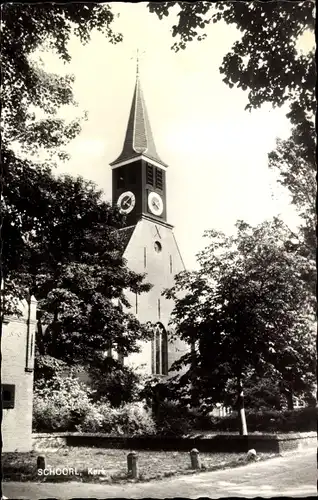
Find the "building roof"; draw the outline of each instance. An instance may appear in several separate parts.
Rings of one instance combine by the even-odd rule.
[[[118,158],[110,164],[112,166],[125,161],[142,155],[159,163],[164,166],[167,166],[160,158],[156,150],[143,93],[142,91],[138,74],[137,73],[136,83],[131,108],[128,122],[122,151]]]
[[[122,249],[123,254],[128,244],[136,226],[134,225],[132,226],[131,226],[119,229],[118,233],[120,240],[120,242]]]

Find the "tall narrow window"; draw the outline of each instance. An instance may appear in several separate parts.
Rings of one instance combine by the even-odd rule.
[[[34,363],[33,359],[34,350],[33,345],[34,341],[33,324],[31,317],[31,303],[29,303],[28,306],[27,332],[26,340],[25,361],[25,371],[28,372],[32,372],[34,368]]]
[[[161,308],[160,299],[158,299],[158,318],[160,321],[161,312]]]
[[[34,338],[33,333],[31,337],[30,352],[30,358],[32,358],[33,352],[33,346]]]
[[[15,385],[7,384],[1,384],[1,391],[2,407],[5,409],[10,409],[14,408],[15,404]]]
[[[155,343],[156,363],[156,374],[160,374],[162,373],[161,366],[162,359],[161,354],[161,332],[159,328],[156,330],[155,339]]]
[[[144,268],[146,268],[147,264],[147,258],[146,247],[144,247]]]
[[[157,188],[162,190],[163,188],[163,173],[161,169],[157,168],[156,169],[156,177],[155,181],[156,185]]]
[[[168,375],[168,338],[166,330],[165,331],[164,327],[161,335],[161,345],[162,357],[161,355],[162,361],[162,375]]]
[[[167,333],[165,329],[161,323],[157,323],[154,328],[153,338],[152,343],[152,373],[159,375],[168,375],[168,340]]]
[[[152,374],[155,374],[156,372],[156,368],[155,363],[156,359],[155,352],[155,331],[154,329],[153,336],[153,337],[151,341],[151,364]]]
[[[153,166],[149,164],[147,164],[146,173],[146,181],[149,185],[153,186],[154,182],[154,179]]]
[[[170,268],[170,273],[172,273],[172,257],[170,254],[169,259],[170,263],[169,261]]]

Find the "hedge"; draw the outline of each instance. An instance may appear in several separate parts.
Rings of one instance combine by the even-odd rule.
[[[292,410],[286,410],[282,411],[270,410],[256,411],[246,410],[247,427],[249,432],[266,432],[275,433],[298,432],[308,432],[317,430],[318,407],[306,407]],[[198,417],[196,423],[196,427],[204,430],[227,432],[237,432],[240,426],[240,416],[235,412],[225,417]]]

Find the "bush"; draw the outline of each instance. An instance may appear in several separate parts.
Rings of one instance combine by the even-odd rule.
[[[59,377],[62,373],[66,374],[67,372],[70,373],[70,367],[64,362],[51,356],[47,355],[42,355],[36,350],[35,362],[34,367],[34,378],[35,384],[40,383],[45,380],[49,381],[50,380],[55,377]]]
[[[117,421],[117,424],[114,422],[116,429],[117,434],[133,435],[147,435],[155,433],[156,429],[155,424],[150,412],[146,409],[142,403],[130,403],[123,405],[119,410],[118,408],[116,417]]]
[[[141,389],[142,381],[142,376],[138,374],[128,367],[119,365],[116,361],[110,358],[106,358],[101,360],[97,366],[90,368],[89,372],[90,382],[96,391],[94,397],[96,401],[105,398],[110,402],[113,407],[120,407],[122,404],[129,403],[139,400],[139,393]]]
[[[37,382],[34,394],[33,423],[34,430],[38,432],[66,431],[103,432],[113,435],[146,435],[155,433],[155,424],[149,412],[142,403],[128,403],[117,408],[112,407],[108,401],[96,402],[92,401],[93,391],[75,377],[60,377],[56,376],[49,382]]]
[[[127,435],[131,436],[136,435],[149,435],[154,433],[156,429],[154,422],[149,411],[140,403],[128,403],[118,408],[111,407],[109,403],[93,404],[89,411],[85,416],[81,423],[77,428],[81,431],[86,432],[104,432],[113,435]]]
[[[49,381],[38,381],[35,387],[34,393],[33,412],[33,426],[34,430],[39,432],[60,431],[74,431],[86,415],[92,405],[91,400],[92,391],[88,388],[76,378],[71,376],[65,377],[55,376]]]
[[[156,423],[157,433],[158,433],[164,436],[180,436],[188,434],[195,428],[196,417],[195,414],[182,405],[167,400],[162,402],[157,406],[154,418]]]
[[[290,410],[286,410],[282,411],[270,410],[260,412],[246,411],[247,428],[249,432],[271,432],[269,433],[303,432],[316,431],[317,427],[318,408],[307,407]],[[210,417],[209,423],[206,418],[204,424],[204,428],[211,431],[234,432],[238,432],[240,427],[239,416],[236,412],[226,417]]]

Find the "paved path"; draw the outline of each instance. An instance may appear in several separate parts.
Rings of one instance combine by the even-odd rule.
[[[25,483],[11,482],[2,484],[4,495],[10,499],[26,499],[57,498],[63,500],[73,498],[150,498],[172,498],[177,497],[190,498],[207,497],[211,498],[240,497],[253,498],[257,496],[264,497],[282,496],[293,497],[304,497],[317,494],[317,473],[316,450],[311,448],[299,452],[233,469],[204,473],[145,483],[130,483],[123,485],[109,485],[77,483],[52,484],[48,483]]]

